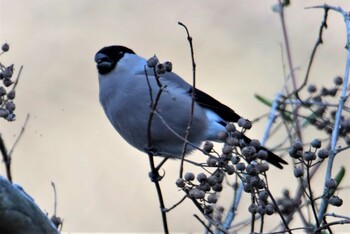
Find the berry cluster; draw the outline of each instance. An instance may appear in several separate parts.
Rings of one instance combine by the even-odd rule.
[[[15,116],[14,112],[16,108],[16,106],[14,102],[13,101],[16,95],[16,93],[14,89],[14,83],[12,80],[12,78],[14,70],[14,65],[5,66],[0,61],[0,81],[2,81],[2,85],[0,85],[0,118],[4,118],[8,121],[13,121],[15,120]],[[3,44],[1,48],[2,52],[1,51],[0,55],[8,51],[9,51],[9,46],[6,42],[5,44]]]
[[[308,175],[308,170],[312,167],[318,164],[323,162],[327,158],[328,158],[330,153],[328,149],[321,149],[322,145],[320,139],[314,139],[311,143],[309,149],[304,151],[302,143],[299,141],[294,141],[294,142],[289,150],[289,155],[297,161],[296,165],[300,165],[294,168],[294,176],[303,180],[310,180],[307,178],[303,178]],[[333,179],[329,179],[331,180],[326,181],[326,188],[329,190],[322,196],[326,196],[330,205],[337,206],[341,206],[343,202],[342,199],[337,196],[333,195],[335,190],[338,186],[337,180]]]
[[[227,124],[225,132],[220,132],[219,137],[224,143],[221,154],[214,151],[212,142],[206,141],[203,147],[203,151],[208,157],[205,166],[208,168],[215,168],[214,172],[200,173],[196,175],[191,172],[187,172],[184,177],[177,180],[176,185],[184,191],[190,198],[195,199],[202,206],[204,214],[209,215],[213,213],[214,207],[218,200],[219,194],[223,189],[223,181],[227,176],[235,175],[244,185],[243,190],[255,197],[248,209],[251,213],[255,213],[271,215],[275,212],[275,206],[269,202],[269,193],[266,191],[267,185],[265,181],[265,172],[269,170],[269,165],[260,159],[266,159],[268,154],[267,151],[261,149],[261,143],[257,140],[251,140],[248,144],[244,139],[243,134],[245,130],[251,128],[252,125],[250,121],[241,118],[238,122],[238,126],[243,130],[237,130],[235,124]],[[214,217],[218,216],[221,217],[224,210],[217,208]],[[233,185],[237,187],[238,181]]]

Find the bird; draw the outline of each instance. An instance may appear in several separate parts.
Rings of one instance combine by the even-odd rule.
[[[192,117],[192,123],[187,140],[191,143],[187,148],[186,155],[191,153],[196,147],[200,147],[203,142],[208,141],[222,142],[217,133],[225,131],[225,126],[229,123],[237,123],[241,116],[230,108],[199,89],[195,88],[173,72],[165,72],[157,78],[153,68],[148,67],[146,59],[137,55],[133,50],[121,45],[112,45],[101,48],[94,57],[98,73],[99,87],[99,100],[107,117],[117,132],[131,145],[137,149],[147,153],[149,149],[147,147],[149,139],[149,121],[152,103],[161,89],[163,90],[160,95],[155,109],[155,113],[150,126],[152,151],[158,156],[174,158],[180,158],[183,152],[184,139],[191,115],[193,96],[194,98]],[[268,155],[266,161],[281,169],[287,162],[261,145],[260,149],[266,150]],[[242,134],[244,140],[248,145],[252,140],[243,134]]]

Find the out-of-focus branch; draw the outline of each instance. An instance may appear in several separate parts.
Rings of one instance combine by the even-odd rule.
[[[333,164],[335,158],[336,152],[337,142],[339,134],[339,128],[341,120],[343,108],[348,96],[347,95],[347,90],[349,81],[350,59],[350,17],[349,13],[341,9],[343,8],[330,6],[326,4],[322,6],[316,6],[312,8],[321,8],[326,9],[333,10],[343,15],[346,27],[347,37],[347,42],[346,47],[348,51],[347,56],[347,60],[344,75],[344,80],[341,97],[340,96],[339,105],[335,117],[335,122],[333,128],[331,139],[331,148],[327,166],[327,168],[324,185],[324,193],[325,195],[327,190],[326,183],[329,179],[331,179]],[[318,214],[318,219],[319,221],[323,220],[323,217],[327,209],[328,203],[328,196],[323,196]]]
[[[279,13],[282,26],[284,41],[286,49],[287,60],[289,68],[291,78],[292,82],[293,90],[297,90],[297,84],[293,66],[291,53],[287,31],[284,15],[284,6],[281,1],[282,0],[278,0],[279,5],[280,9]],[[293,106],[293,114],[295,125],[295,132],[300,141],[302,141],[302,137],[300,127],[300,123],[298,115],[299,106],[295,106],[294,108]],[[297,94],[296,92],[296,96],[298,97]]]

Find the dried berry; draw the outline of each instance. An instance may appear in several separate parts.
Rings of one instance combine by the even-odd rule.
[[[216,203],[218,199],[216,194],[210,194],[207,199],[208,203]]]
[[[312,147],[317,149],[321,147],[321,141],[318,139],[314,139],[311,143],[311,145]]]
[[[4,43],[1,48],[3,52],[7,52],[9,49],[9,44],[8,43]]]
[[[210,153],[212,151],[213,147],[214,146],[212,142],[208,141],[206,141],[203,146],[203,150],[208,153]]]
[[[191,172],[187,172],[184,177],[185,180],[188,181],[193,181],[195,177],[193,173]]]
[[[295,168],[294,171],[294,176],[297,178],[302,177],[304,174],[304,170],[303,169],[298,167],[299,168]]]
[[[337,184],[336,180],[332,179],[328,179],[330,180],[326,181],[326,184],[325,184],[328,189],[335,189],[336,188],[338,184]]]
[[[236,131],[236,128],[234,124],[230,123],[229,122],[226,126],[226,131],[228,132],[232,132]]]
[[[148,67],[152,67],[152,68],[156,66],[159,62],[159,61],[156,55],[154,55],[154,56],[149,59],[148,58],[147,65]]]
[[[317,91],[317,87],[314,85],[312,84],[308,86],[307,90],[309,93],[313,93]]]
[[[185,187],[185,183],[184,179],[180,178],[178,178],[176,182],[176,185],[180,188],[181,188]]]
[[[329,155],[329,151],[326,149],[322,149],[318,151],[318,156],[320,159],[324,159],[328,157]]]
[[[334,206],[339,207],[343,204],[343,200],[337,196],[331,196],[329,199],[329,204]]]
[[[207,179],[207,178],[206,174],[202,173],[199,173],[197,176],[198,183],[199,181],[201,183],[206,181]]]
[[[342,77],[338,76],[334,78],[334,81],[335,85],[339,86],[343,84],[343,80]]]

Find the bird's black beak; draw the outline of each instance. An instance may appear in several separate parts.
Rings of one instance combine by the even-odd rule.
[[[103,75],[108,73],[114,68],[116,64],[106,55],[102,53],[97,53],[95,56],[95,61],[97,64],[98,73]]]

